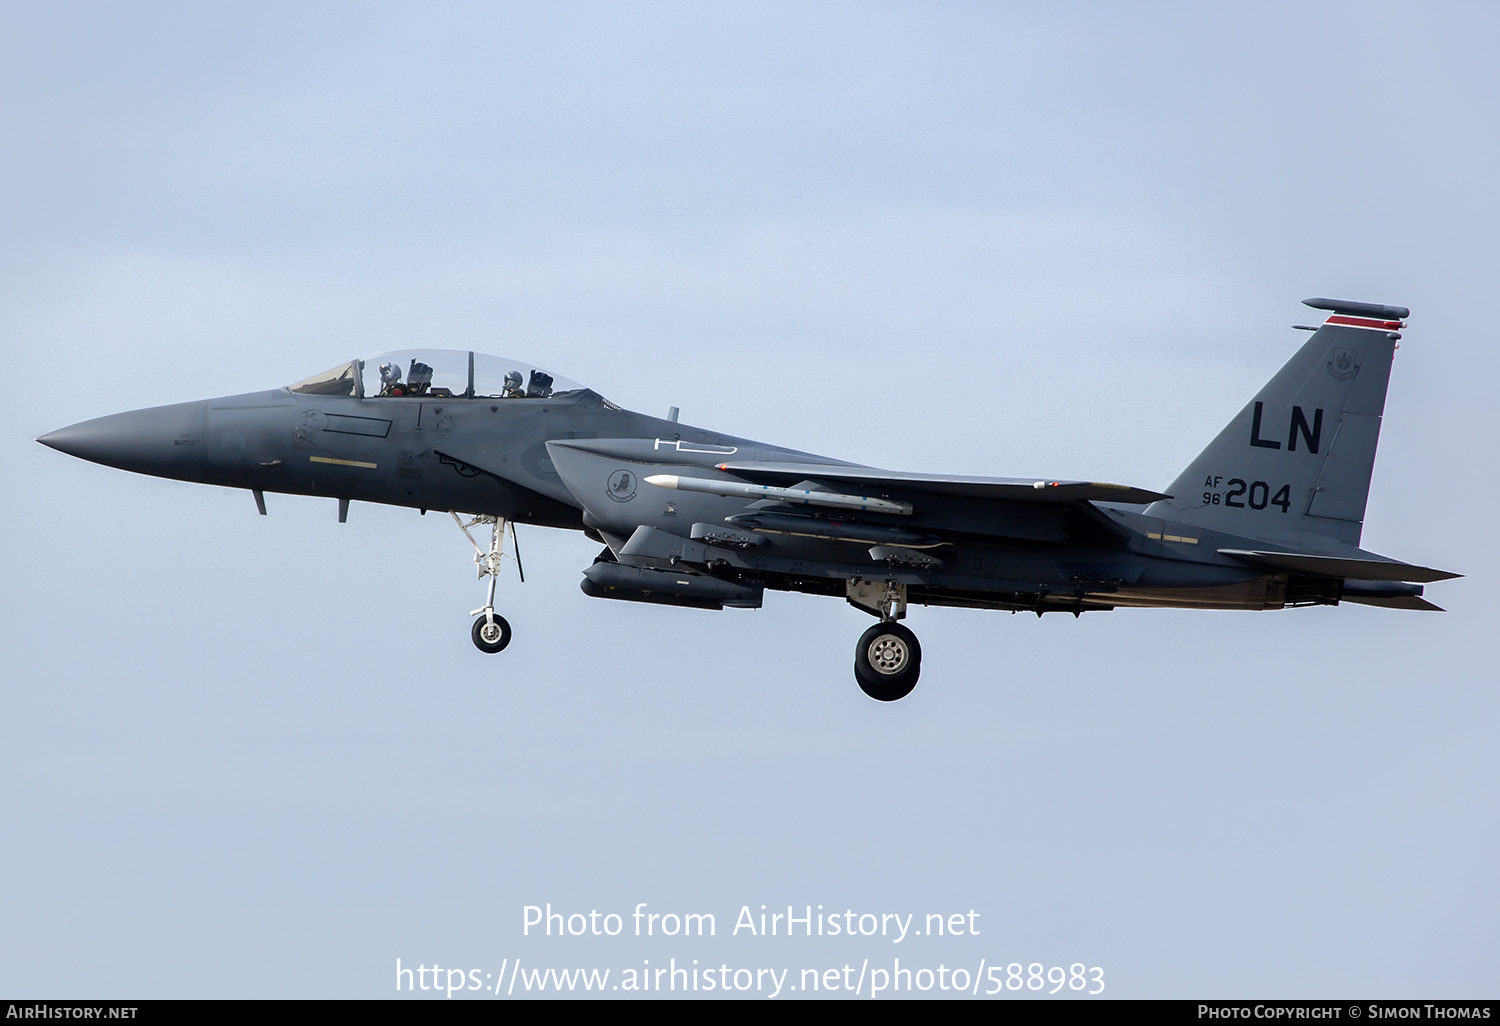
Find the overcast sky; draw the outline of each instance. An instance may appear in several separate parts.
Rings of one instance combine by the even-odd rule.
[[[1500,14],[1489,4],[1204,5],[784,4],[3,4],[0,16],[0,354],[4,355],[0,735],[0,992],[17,996],[385,996],[396,962],[494,971],[503,959],[620,969],[675,959],[753,968],[1020,963],[1102,966],[1111,996],[1493,996],[1500,981],[1500,746],[1496,746],[1495,329]],[[635,409],[844,459],[916,471],[1081,477],[1163,488],[1301,343],[1313,295],[1408,305],[1413,313],[1393,374],[1363,542],[1368,549],[1469,575],[1428,589],[1443,615],[1353,606],[1269,612],[1122,611],[1073,617],[914,608],[925,664],[914,695],[887,707],[860,694],[849,664],[866,616],[834,600],[769,593],[764,610],[714,613],[589,600],[577,585],[597,546],[575,534],[521,528],[528,580],[500,586],[516,640],[497,658],[474,651],[465,613],[482,601],[465,542],[447,519],[358,504],[341,527],[332,501],[269,495],[263,519],[246,493],[140,477],[63,457],[34,436],[106,412],[279,386],[358,355],[417,346],[467,348],[534,361]],[[795,942],[727,935],[741,905],[884,913],[980,912],[981,937]],[[720,935],[700,941],[522,938],[523,905],[716,913]]]

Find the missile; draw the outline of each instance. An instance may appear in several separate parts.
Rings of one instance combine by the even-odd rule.
[[[660,488],[704,493],[722,496],[845,509],[901,515],[910,515],[913,510],[911,504],[875,498],[808,489],[767,486],[738,481],[684,477],[661,474],[645,477],[645,482]]]
[[[849,523],[845,521],[802,515],[757,512],[733,515],[725,519],[728,524],[759,532],[871,544],[904,546],[908,548],[927,548],[943,544],[940,538],[893,526]]]

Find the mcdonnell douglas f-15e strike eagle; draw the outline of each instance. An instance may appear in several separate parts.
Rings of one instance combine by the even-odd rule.
[[[1397,561],[1358,548],[1392,360],[1407,308],[1313,298],[1305,304],[1330,314],[1298,351],[1163,493],[1139,487],[1075,480],[962,476],[876,469],[689,426],[624,410],[593,391],[529,365],[466,351],[412,350],[357,359],[288,387],[116,414],[53,431],[37,440],[73,456],[135,472],[251,490],[262,515],[266,491],[337,498],[341,523],[351,500],[449,511],[472,544],[487,596],[470,633],[479,650],[498,654],[511,640],[511,627],[494,609],[496,579],[516,522],[581,531],[606,547],[583,573],[582,590],[589,596],[710,609],[760,607],[766,588],[841,597],[877,619],[855,646],[855,678],[867,696],[887,702],[905,697],[918,681],[921,652],[916,636],[901,623],[912,603],[1018,611],[1079,613],[1125,606],[1264,610],[1345,602],[1432,611],[1421,585],[1459,575]],[[488,528],[488,547],[475,540],[471,528]]]

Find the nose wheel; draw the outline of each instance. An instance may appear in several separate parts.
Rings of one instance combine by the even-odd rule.
[[[471,629],[471,639],[479,650],[487,654],[495,654],[504,650],[512,639],[512,630],[507,620],[495,612],[494,603],[497,581],[503,559],[507,558],[504,547],[507,523],[506,518],[478,515],[466,523],[457,512],[449,511],[455,522],[475,549],[474,559],[480,580],[487,580],[486,604],[469,614],[477,617]],[[487,551],[475,540],[469,529],[481,525],[488,525],[491,529],[490,545]],[[516,551],[513,558],[517,564],[520,580],[524,584],[524,571],[520,560],[514,525],[510,523],[510,535]]]
[[[494,654],[504,650],[510,642],[512,635],[511,627],[505,619],[491,610],[487,615],[480,616],[475,621],[471,630],[471,636],[474,644],[483,653]]]
[[[921,649],[914,632],[894,621],[883,621],[864,632],[857,643],[855,655],[855,677],[862,691],[871,698],[885,702],[896,701],[908,695],[917,684],[920,671]]]

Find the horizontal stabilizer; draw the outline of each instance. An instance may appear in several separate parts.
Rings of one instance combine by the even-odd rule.
[[[1363,606],[1379,606],[1383,609],[1417,609],[1423,612],[1449,612],[1441,606],[1436,606],[1421,595],[1351,595],[1346,593],[1339,601],[1356,601]]]
[[[1407,596],[1403,597],[1385,597],[1345,596],[1342,601],[1387,608],[1421,611],[1445,611],[1443,607],[1438,606],[1424,598]]]
[[[842,465],[801,463],[778,463],[747,461],[717,463],[716,468],[740,477],[769,484],[792,483],[808,480],[857,483],[872,488],[884,488],[910,492],[989,499],[1058,503],[1081,501],[1105,501],[1129,504],[1143,504],[1170,498],[1162,493],[1125,485],[1097,482],[1024,479],[952,475],[935,475]]]
[[[1334,557],[1297,553],[1232,549],[1224,548],[1219,553],[1249,565],[1272,570],[1361,581],[1411,581],[1427,583],[1457,578],[1463,575],[1389,560]]]
[[[1423,585],[1380,581],[1345,580],[1340,598],[1340,602],[1350,602],[1388,608],[1427,611],[1445,611],[1423,598]]]
[[[1441,607],[1423,598],[1410,596],[1393,596],[1389,597],[1375,596],[1352,596],[1346,595],[1340,601],[1349,602],[1379,607],[1420,611],[1446,611]]]

